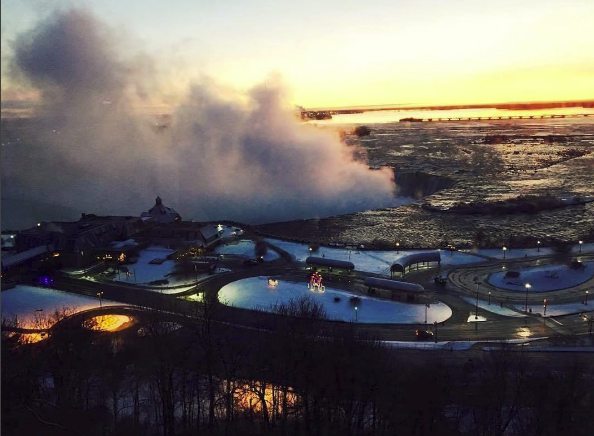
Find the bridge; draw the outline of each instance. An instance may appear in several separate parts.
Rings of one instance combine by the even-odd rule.
[[[536,115],[524,115],[502,116],[478,117],[437,117],[427,118],[406,118],[400,119],[400,122],[439,122],[462,121],[488,121],[511,120],[543,119],[552,119],[575,118],[593,117],[594,113],[583,113],[579,114],[558,114]]]
[[[401,122],[447,122],[462,121],[466,122],[471,121],[493,121],[516,120],[543,119],[583,118],[590,117],[594,117],[594,113],[580,113],[576,114],[557,114],[535,115],[520,115],[498,116],[468,117],[442,117],[420,118],[405,118],[398,120]],[[327,111],[301,111],[301,118],[304,120],[317,120],[332,119],[332,116],[337,114],[362,113],[362,110],[352,110],[348,111],[342,110],[329,110]]]

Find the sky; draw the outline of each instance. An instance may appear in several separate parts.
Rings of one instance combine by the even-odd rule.
[[[3,0],[1,4],[2,102],[34,101],[38,95],[29,84],[16,81],[11,73],[14,40],[52,13],[73,7],[84,8],[105,24],[122,43],[153,60],[160,84],[150,103],[157,107],[175,104],[191,82],[210,80],[238,90],[247,90],[270,80],[283,81],[290,103],[310,108],[392,104],[469,104],[499,102],[582,100],[594,98],[594,35],[591,29],[594,22],[594,2],[590,0],[539,0],[507,1],[460,0],[316,1],[243,0],[209,1],[116,0],[84,1]]]

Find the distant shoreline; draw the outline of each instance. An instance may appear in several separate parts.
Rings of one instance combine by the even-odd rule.
[[[469,104],[447,105],[404,105],[394,104],[341,107],[327,107],[303,108],[304,111],[326,111],[335,114],[363,112],[383,111],[388,110],[400,110],[404,111],[413,110],[448,110],[471,109],[493,109],[516,110],[525,110],[546,109],[576,107],[594,108],[594,99],[586,100],[560,101],[538,102],[520,102]]]

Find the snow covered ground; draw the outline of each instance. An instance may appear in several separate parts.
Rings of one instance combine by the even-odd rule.
[[[112,242],[111,246],[116,249],[120,249],[126,246],[136,246],[139,244],[133,239],[126,239],[128,240],[120,241],[116,241]]]
[[[425,320],[425,312],[426,306],[422,304],[409,304],[356,295],[362,301],[357,306],[357,311],[349,299],[355,295],[341,290],[326,288],[326,292],[320,293],[310,291],[305,282],[299,283],[279,280],[277,287],[268,287],[267,277],[253,277],[231,283],[221,288],[218,295],[219,301],[228,305],[243,308],[271,311],[274,304],[285,303],[306,296],[323,305],[329,319],[351,322],[376,323],[422,324]],[[427,322],[431,324],[435,322],[442,322],[451,317],[453,311],[444,303],[432,304],[427,309]]]
[[[543,256],[547,256],[553,254],[553,250],[548,247],[541,247],[540,249],[536,248],[519,249],[513,248],[508,248],[505,252],[505,259],[519,259],[527,257]],[[494,259],[504,259],[504,251],[500,248],[492,248],[490,249],[480,249],[473,251],[474,253]]]
[[[502,289],[521,292],[525,292],[525,284],[528,283],[532,286],[527,290],[531,293],[537,293],[564,289],[576,286],[590,279],[594,276],[594,262],[585,262],[583,268],[577,269],[573,269],[566,265],[546,265],[514,269],[520,273],[520,276],[516,278],[505,277],[507,271],[496,272],[490,275],[488,279],[489,284]]]
[[[504,316],[515,317],[522,317],[527,316],[506,307],[501,307],[500,303],[493,302],[489,305],[487,301],[479,299],[479,308],[486,311],[500,315]],[[468,303],[474,306],[476,303],[476,299],[471,297],[460,297]]]
[[[240,240],[235,242],[230,242],[223,245],[220,245],[215,248],[215,252],[218,254],[228,254],[242,256],[246,258],[255,258],[255,242],[251,240]],[[279,258],[278,254],[275,250],[268,249],[266,254],[264,257],[264,261],[271,261]]]
[[[487,348],[492,349],[500,349],[502,345],[520,345],[546,338],[528,338],[526,339],[492,340],[480,341],[443,341],[439,342],[423,341],[411,342],[413,341],[382,341],[382,343],[392,348],[413,349],[427,349],[432,350],[439,349],[443,350],[460,351],[468,350],[478,343],[490,343],[495,345]]]
[[[432,251],[435,250],[402,250],[396,251],[364,250],[328,247],[322,246],[315,253],[310,253],[308,244],[304,244],[276,239],[266,238],[267,242],[289,253],[299,262],[305,262],[306,258],[311,255],[318,257],[324,257],[337,260],[349,261],[355,264],[355,270],[389,276],[391,265],[403,257],[410,254]],[[439,250],[441,254],[441,267],[483,262],[486,260],[475,255],[462,252],[453,252],[445,250]]]
[[[2,306],[1,311],[3,320],[13,320],[16,315],[19,327],[26,328],[48,328],[55,320],[55,312],[69,314],[100,307],[99,299],[90,297],[73,294],[52,289],[22,285],[18,285],[13,288],[2,292],[1,297]],[[103,299],[101,305],[106,306],[121,305],[122,303]]]
[[[232,239],[236,237],[237,236],[241,236],[244,232],[242,229],[234,226],[229,226],[220,224],[216,226],[219,233],[219,236],[223,239]]]
[[[166,257],[174,252],[174,250],[156,246],[151,246],[139,252],[137,263],[124,265],[130,272],[130,274],[123,273],[121,272],[115,276],[114,280],[131,283],[146,284],[158,280],[169,280],[171,286],[172,279],[166,276],[174,271],[175,264],[175,260],[165,260],[160,264],[149,264],[153,259],[166,259]],[[183,281],[178,284],[183,284]]]
[[[509,248],[505,252],[505,259],[518,259],[528,257],[548,256],[554,253],[553,249],[549,247],[518,249],[520,248]],[[480,249],[470,252],[496,259],[503,259],[504,251],[500,248],[494,248],[490,249]],[[584,254],[590,253],[594,253],[594,243],[583,243],[580,250],[580,244],[576,244],[572,246],[571,251],[574,254],[579,254],[580,252]]]
[[[553,304],[547,304],[546,317],[555,316],[559,316],[594,311],[594,302],[589,302],[588,305],[579,302],[577,303]],[[536,304],[538,305],[528,304],[529,311],[531,309],[533,314],[544,314],[544,304]],[[514,305],[517,309],[523,311],[525,307],[522,303],[517,305]]]

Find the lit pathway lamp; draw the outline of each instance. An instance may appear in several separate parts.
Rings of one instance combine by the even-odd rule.
[[[492,304],[491,303],[491,291],[489,291],[488,294],[488,305]]]
[[[437,330],[438,326],[437,321],[434,321],[434,341],[437,342]]]
[[[540,248],[541,242],[540,240],[537,240],[537,252],[540,252]]]
[[[502,247],[503,255],[503,259],[506,259],[506,255],[507,247],[505,246]]]
[[[477,285],[476,290],[476,295],[475,314],[475,320],[478,320],[478,313],[479,295],[479,290],[480,282],[477,281],[476,284]]]
[[[545,298],[543,302],[543,316],[546,316],[546,312],[548,304],[548,302],[546,298]]]
[[[589,291],[587,290],[585,291],[585,295],[584,304],[587,305],[588,305],[588,299]]]
[[[400,244],[399,242],[396,242],[397,254],[399,254],[399,250]]]
[[[581,255],[582,251],[582,247],[583,241],[581,240],[578,241],[579,247],[579,252]]]
[[[356,306],[354,307],[355,315],[355,322],[359,321],[358,320],[358,306]]]
[[[99,299],[100,304],[100,308],[102,308],[102,297],[104,293],[103,291],[100,291],[96,293],[96,294]]]
[[[525,312],[528,312],[528,292],[531,287],[530,283],[526,283],[525,286]]]

